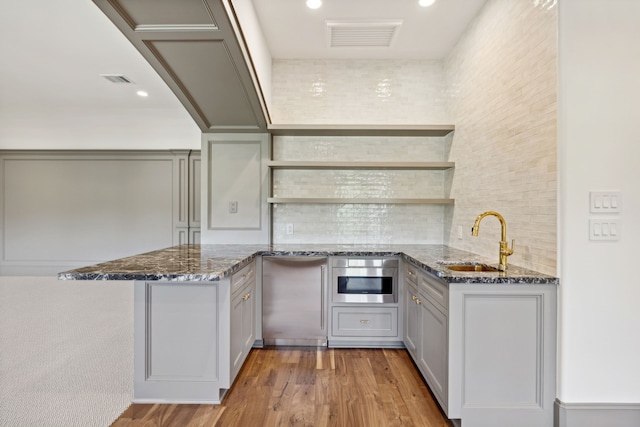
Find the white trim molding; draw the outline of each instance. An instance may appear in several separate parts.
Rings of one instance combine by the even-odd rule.
[[[627,427],[636,427],[640,426],[640,403],[566,403],[556,399],[555,404],[554,427],[600,427],[604,426]]]

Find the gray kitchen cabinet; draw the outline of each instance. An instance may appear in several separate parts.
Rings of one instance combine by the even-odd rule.
[[[447,315],[430,300],[419,294],[418,306],[420,313],[420,332],[417,364],[419,368],[444,411],[447,411],[448,383],[448,348],[447,344],[448,338],[447,320]]]
[[[255,260],[230,277],[225,277],[218,281],[135,281],[134,289],[134,403],[155,403],[162,402],[204,404],[220,403],[226,392],[231,386],[255,339],[256,288]]]
[[[446,295],[446,285],[439,280],[428,276],[424,272],[409,264],[405,264],[404,270],[405,292],[405,331],[404,342],[407,349],[445,413],[447,412],[448,392],[447,388],[448,380],[448,326],[446,306],[438,296]]]
[[[345,306],[345,307],[332,307],[332,333],[333,337],[398,337],[398,307],[365,307]]]
[[[557,285],[551,284],[501,283],[447,283],[426,271],[405,262],[404,275],[405,345],[447,417],[466,427],[490,426],[495,427],[517,426],[532,427],[553,426],[553,403],[555,398],[556,318]]]
[[[556,393],[556,320],[557,286],[553,284],[538,284],[516,283],[511,284],[451,283],[449,287],[449,398],[447,414],[450,418],[462,419],[463,427],[490,426],[553,427],[553,409]]]
[[[225,324],[225,313],[228,320],[229,311],[225,309],[224,299],[228,299],[229,284],[228,280],[217,282],[188,282],[136,281],[134,285],[134,403],[155,403],[165,401],[176,403],[217,403],[222,399],[223,391],[230,385],[228,379],[229,366],[220,350],[228,340],[228,336],[221,327]]]
[[[230,334],[231,368],[231,377],[235,378],[254,343],[256,338],[256,280],[254,263],[247,266],[231,278],[232,290]]]
[[[404,276],[405,291],[404,322],[405,327],[404,332],[404,344],[414,360],[418,360],[418,353],[420,344],[421,324],[417,279],[417,268],[405,263],[403,276]]]

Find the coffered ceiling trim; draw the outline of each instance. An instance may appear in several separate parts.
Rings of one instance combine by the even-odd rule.
[[[176,2],[149,0],[93,0],[96,4],[132,43],[171,89],[203,132],[266,132],[267,120],[261,93],[255,87],[238,35],[235,34],[231,20],[220,0],[195,0]]]

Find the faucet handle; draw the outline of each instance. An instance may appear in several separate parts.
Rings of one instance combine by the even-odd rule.
[[[509,255],[513,254],[515,245],[515,239],[512,239],[511,248],[507,248],[508,252],[509,250]]]

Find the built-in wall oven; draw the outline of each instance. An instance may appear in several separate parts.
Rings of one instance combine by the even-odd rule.
[[[337,303],[396,303],[398,291],[398,260],[390,258],[332,258],[332,302]]]

